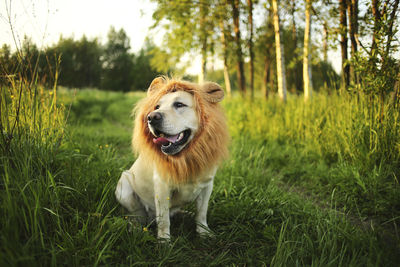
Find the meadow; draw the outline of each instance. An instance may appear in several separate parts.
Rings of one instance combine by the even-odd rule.
[[[172,220],[170,245],[157,243],[155,225],[134,228],[129,219],[129,215],[115,200],[114,189],[122,171],[130,167],[134,159],[130,144],[132,125],[131,111],[137,101],[146,95],[138,92],[124,93],[93,90],[39,89],[38,99],[20,94],[16,85],[16,91],[2,89],[2,139],[0,194],[0,266],[38,265],[43,266],[96,266],[100,265],[119,266],[244,266],[398,266],[400,262],[400,190],[398,179],[400,172],[400,111],[387,103],[382,117],[379,104],[343,93],[315,94],[311,102],[305,104],[301,96],[290,95],[285,105],[277,99],[243,99],[238,96],[223,101],[231,133],[230,158],[222,165],[217,174],[208,212],[209,224],[215,235],[211,238],[199,238],[195,232],[194,218],[188,214],[180,215]],[[17,106],[18,98],[26,104]],[[194,206],[188,205],[187,210],[194,211]],[[19,115],[18,124],[13,125]]]

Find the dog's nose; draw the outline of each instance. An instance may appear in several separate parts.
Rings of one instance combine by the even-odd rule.
[[[161,113],[157,112],[151,112],[147,117],[147,119],[150,124],[154,124],[158,123],[162,120],[162,116]]]

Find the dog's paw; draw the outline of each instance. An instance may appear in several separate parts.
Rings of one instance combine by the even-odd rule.
[[[157,239],[159,244],[162,244],[169,245],[171,240],[170,236],[169,235],[167,236],[162,237],[158,236]]]
[[[215,235],[212,231],[208,226],[201,225],[197,225],[196,230],[196,231],[199,235],[201,237],[206,238],[210,238],[215,237]]]
[[[168,230],[162,229],[158,229],[158,232],[157,237],[160,243],[167,243],[170,241],[170,237],[169,228]]]

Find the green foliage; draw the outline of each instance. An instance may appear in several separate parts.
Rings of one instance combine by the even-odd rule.
[[[314,63],[312,65],[312,77],[313,89],[317,91],[336,91],[340,86],[340,77],[333,68],[331,64],[328,63],[323,61],[318,61],[320,62]]]
[[[226,107],[230,120],[231,132],[234,139],[243,136],[251,140],[261,140],[278,142],[285,147],[294,148],[289,153],[287,160],[278,164],[274,162],[269,163],[278,170],[287,165],[293,165],[294,172],[283,173],[285,180],[291,183],[303,184],[312,189],[318,194],[325,194],[329,195],[335,190],[343,202],[351,209],[359,209],[362,214],[366,215],[385,216],[389,214],[400,215],[397,208],[400,203],[398,197],[399,191],[398,178],[400,174],[400,111],[392,109],[381,119],[379,114],[380,107],[378,102],[371,106],[367,97],[357,100],[347,95],[340,96],[335,94],[329,96],[322,94],[316,94],[312,104],[304,104],[298,96],[289,97],[287,105],[281,105],[278,100],[272,99],[266,103],[260,100],[246,103],[238,99],[226,103]],[[315,162],[316,165],[308,165],[304,162]]]
[[[238,98],[224,101],[232,138],[230,158],[218,171],[209,209],[209,223],[216,237],[205,239],[196,236],[193,216],[182,215],[172,218],[172,240],[170,246],[157,243],[155,224],[144,227],[134,226],[115,199],[114,190],[119,176],[134,160],[130,147],[132,124],[131,111],[135,102],[146,94],[108,92],[93,90],[58,90],[58,96],[69,109],[69,123],[66,136],[60,146],[46,146],[39,142],[33,144],[28,140],[22,143],[11,143],[9,154],[1,157],[0,211],[3,218],[0,222],[0,265],[121,265],[253,265],[394,266],[398,261],[398,235],[381,230],[394,223],[398,223],[398,185],[394,184],[389,173],[399,174],[395,157],[379,165],[361,161],[379,155],[383,149],[378,143],[366,144],[376,146],[363,152],[370,132],[369,115],[362,104],[340,96],[317,95],[312,105],[305,105],[301,97],[291,97],[284,107],[275,98],[268,101],[256,99],[252,102]],[[374,224],[375,229],[365,230],[352,220],[358,220],[340,213],[336,206],[347,212],[360,207],[362,216],[377,212],[377,205],[381,205],[380,217],[384,224]],[[386,124],[386,135],[373,137],[371,141],[397,143],[391,154],[399,156],[398,117],[397,124]],[[310,194],[308,201],[302,193],[290,192],[290,184],[302,185]],[[358,157],[365,152],[364,159]],[[391,205],[393,214],[387,209]]]
[[[53,88],[49,90],[38,82],[43,80],[40,75],[42,75],[40,63],[39,53],[35,46],[31,48],[29,42],[24,42],[23,50],[19,50],[14,63],[10,68],[19,72],[16,74],[8,74],[9,69],[5,70],[4,81],[5,85],[1,85],[0,106],[0,139],[1,149],[5,156],[8,154],[12,144],[16,143],[21,145],[25,142],[30,142],[39,146],[54,146],[59,145],[63,136],[65,120],[63,114],[65,106],[57,104],[57,98],[56,83],[58,76],[58,72],[57,67],[59,62],[55,62],[54,83]]]
[[[108,34],[108,41],[105,47],[104,60],[104,75],[102,79],[101,87],[109,90],[118,91],[123,91],[125,92],[130,91],[134,80],[132,74],[134,66],[133,60],[133,56],[129,53],[130,45],[130,41],[128,37],[123,29],[116,31],[112,26]]]
[[[169,55],[178,61],[183,54],[192,50],[201,50],[204,45],[206,46],[206,53],[208,53],[212,48],[210,36],[214,34],[216,20],[213,7],[217,4],[213,1],[205,0],[201,2],[158,0],[153,1],[157,3],[157,7],[153,14],[153,18],[155,21],[153,27],[161,26],[167,31],[164,40],[163,47],[167,47]]]
[[[41,50],[28,38],[25,39],[21,49],[11,53],[10,46],[4,45],[0,50],[0,84],[10,86],[10,77],[18,76],[21,71],[28,80],[33,80],[35,76],[32,71],[36,72],[41,79],[39,82],[49,87],[53,86],[56,71],[60,73],[56,84],[71,88],[99,88],[117,91],[144,90],[151,82],[154,77],[161,73],[152,65],[154,55],[152,52],[155,48],[154,44],[147,40],[146,44],[136,55],[130,52],[130,40],[123,29],[117,30],[111,27],[108,37],[107,45],[103,46],[96,38],[89,40],[84,36],[79,40],[61,37],[56,45]]]
[[[363,78],[361,79],[360,84],[355,85],[354,88],[356,90],[360,90],[366,94],[373,96],[387,96],[390,92],[394,90],[396,80],[398,79],[398,74],[400,70],[398,62],[393,58],[387,56],[383,58],[385,55],[382,54],[383,50],[375,51],[372,55],[365,56],[364,53],[359,53],[354,60],[355,68],[358,75],[362,74]]]
[[[360,84],[353,85],[358,96],[332,90],[337,86],[337,76],[328,64],[314,62],[314,87],[324,86],[328,92],[315,93],[312,103],[304,103],[301,97],[290,95],[285,106],[277,99],[256,98],[252,100],[234,97],[224,102],[232,138],[230,158],[219,169],[209,207],[209,224],[215,233],[213,238],[199,238],[195,232],[194,218],[189,215],[180,215],[172,219],[172,242],[168,245],[157,243],[155,224],[142,227],[134,225],[115,199],[114,190],[121,172],[130,167],[134,159],[130,146],[132,127],[131,111],[135,102],[144,97],[145,93],[124,93],[84,89],[77,92],[56,88],[58,79],[62,85],[81,87],[100,86],[107,89],[120,90],[145,89],[156,74],[155,69],[165,72],[174,71],[182,53],[201,47],[205,39],[212,54],[219,35],[216,22],[222,21],[229,27],[230,18],[224,3],[216,1],[192,2],[157,1],[160,5],[155,14],[159,19],[173,21],[167,47],[159,48],[150,43],[136,55],[130,52],[129,39],[124,31],[111,29],[107,45],[103,48],[96,39],[88,40],[84,37],[79,41],[61,38],[55,47],[40,51],[27,37],[21,49],[13,53],[4,45],[0,51],[1,72],[0,135],[1,154],[0,163],[0,266],[36,265],[122,265],[145,265],[202,266],[207,265],[296,266],[395,266],[399,263],[400,237],[397,231],[400,217],[400,110],[388,102],[386,95],[394,88],[399,63],[393,59],[388,31],[396,32],[383,17],[375,29],[375,42],[370,56],[360,53],[354,63],[357,71],[363,75]],[[273,43],[268,24],[259,28],[256,46],[259,55],[256,66],[259,86],[263,83],[266,62],[273,63]],[[299,62],[288,29],[283,34],[290,51],[286,56],[287,67],[293,72],[289,82],[293,87]],[[222,81],[222,71],[216,71],[209,76],[215,81]],[[273,68],[270,68],[269,88],[274,86]],[[200,21],[205,13],[214,20]],[[226,39],[232,43],[230,32]],[[66,117],[70,124],[65,128]]]
[[[84,35],[80,40],[76,41],[71,38],[61,38],[56,45],[47,49],[46,54],[50,56],[58,55],[61,56],[60,75],[59,84],[68,87],[99,87],[102,73],[102,66],[101,57],[103,53],[103,49],[97,39],[88,40]]]
[[[398,52],[398,46],[394,45],[393,41],[398,31],[398,22],[396,18],[398,11],[398,1],[388,1],[383,4],[379,1],[372,1],[371,6],[367,6],[373,11],[365,14],[363,25],[363,30],[368,32],[372,37],[372,42],[366,47],[363,46],[361,50],[350,60],[349,64],[354,66],[356,78],[354,83],[350,89],[355,92],[361,92],[370,96],[371,103],[377,100],[380,102],[381,116],[383,115],[385,104],[385,99],[388,94],[394,90],[396,81],[399,81],[400,76],[398,74],[400,70],[399,60],[393,56]]]
[[[151,81],[161,73],[170,73],[167,71],[159,70],[153,66],[152,61],[156,60],[153,52],[156,47],[153,43],[147,40],[144,47],[137,53],[134,59],[134,64],[132,76],[134,81],[133,84],[135,90],[147,90],[148,86],[150,85]]]

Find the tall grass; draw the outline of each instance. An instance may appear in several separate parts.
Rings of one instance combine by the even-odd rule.
[[[30,142],[37,142],[42,145],[46,144],[51,146],[55,143],[59,145],[62,138],[65,124],[64,104],[57,105],[57,97],[56,82],[52,89],[47,89],[42,85],[38,81],[37,73],[34,71],[33,77],[28,78],[22,74],[4,74],[8,79],[8,83],[1,86],[0,107],[0,116],[1,144],[4,152],[10,148],[11,143],[17,143],[23,140]]]
[[[135,102],[145,94],[128,94],[87,90],[80,91],[58,90],[57,96],[66,106],[73,105],[66,111],[60,104],[56,105],[59,123],[50,128],[54,121],[44,121],[55,113],[44,113],[42,125],[31,129],[51,129],[56,135],[47,137],[45,133],[23,130],[14,132],[8,151],[1,156],[0,213],[0,266],[41,265],[49,266],[116,265],[126,266],[145,265],[202,266],[207,265],[293,266],[297,265],[332,266],[394,266],[399,259],[396,253],[398,246],[389,240],[397,241],[396,236],[386,239],[379,230],[364,230],[336,212],[336,205],[355,207],[363,202],[361,188],[352,175],[357,173],[363,182],[362,171],[375,169],[366,163],[361,166],[354,150],[360,142],[344,140],[349,135],[356,136],[358,114],[351,119],[341,113],[350,110],[363,110],[348,99],[347,103],[339,96],[316,96],[312,105],[305,105],[301,98],[292,97],[284,107],[279,101],[258,99],[253,102],[235,98],[226,101],[225,105],[232,135],[231,156],[218,171],[209,208],[209,225],[215,233],[215,238],[203,239],[196,236],[194,220],[190,215],[182,215],[172,219],[172,241],[168,247],[157,242],[155,224],[147,227],[132,227],[125,210],[116,201],[113,192],[121,172],[132,164],[134,159],[130,149],[132,122],[130,114]],[[314,199],[308,200],[281,187],[282,182],[299,184],[315,193],[320,190],[328,203],[323,207],[315,204]],[[38,110],[50,110],[54,96],[44,89]],[[382,194],[391,190],[375,193],[384,206],[397,205],[393,198],[383,198]],[[395,165],[382,159],[382,168],[396,170]],[[63,127],[66,113],[70,113],[67,128]],[[393,180],[389,179],[384,184],[393,184]],[[11,105],[11,97],[7,96],[7,103]],[[377,181],[382,173],[377,169]],[[345,196],[355,201],[349,203]],[[397,223],[395,219],[385,224]],[[367,189],[373,189],[369,182]],[[388,215],[387,207],[384,214]]]
[[[279,100],[272,99],[267,102],[262,99],[256,99],[252,102],[235,99],[225,102],[226,108],[230,122],[230,130],[234,139],[242,136],[260,142],[282,144],[283,149],[289,149],[292,155],[288,155],[278,164],[274,164],[277,169],[283,166],[293,164],[297,172],[283,174],[286,181],[306,185],[329,195],[336,189],[347,203],[357,209],[360,204],[368,215],[382,212],[399,214],[398,207],[400,203],[399,195],[400,157],[400,111],[387,104],[384,116],[380,115],[380,103],[371,101],[365,97],[355,97],[345,94],[340,95],[335,93],[328,95],[321,93],[314,95],[312,102],[304,103],[298,95],[289,97],[287,104],[283,105]],[[312,170],[306,168],[303,161],[314,161]]]
[[[4,264],[4,256],[12,260],[33,260],[36,255],[42,253],[47,244],[46,229],[50,221],[55,221],[59,226],[61,218],[57,214],[60,209],[59,203],[63,195],[60,191],[61,184],[57,181],[59,170],[56,165],[58,155],[64,134],[66,120],[64,104],[57,104],[57,94],[56,83],[52,89],[47,89],[38,82],[37,68],[29,69],[31,65],[21,60],[15,68],[21,70],[15,74],[1,73],[9,79],[6,85],[1,85],[0,106],[0,143],[1,155],[0,159],[1,219],[0,225],[1,237],[2,264]],[[11,240],[18,240],[21,242],[11,242]]]
[[[346,94],[340,95],[334,93],[328,96],[321,93],[315,95],[312,103],[302,103],[298,96],[290,96],[287,104],[283,105],[278,100],[272,99],[267,102],[263,99],[257,99],[253,102],[249,101],[244,102],[240,99],[234,99],[226,103],[226,108],[231,122],[231,133],[235,136],[246,135],[253,139],[269,139],[278,140],[286,143],[299,144],[306,146],[322,156],[336,159],[340,158],[363,165],[367,168],[387,161],[391,163],[399,162],[400,158],[400,110],[387,107],[388,112],[381,118],[379,114],[380,105],[376,102],[369,102],[362,97],[358,99]]]

